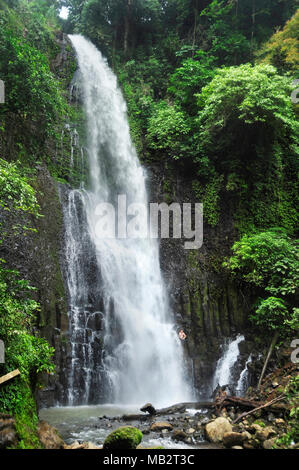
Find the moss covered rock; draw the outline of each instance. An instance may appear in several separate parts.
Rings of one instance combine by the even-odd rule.
[[[121,426],[109,434],[106,438],[104,442],[103,449],[135,449],[139,445],[141,441],[143,436],[141,431],[135,427],[129,426]]]

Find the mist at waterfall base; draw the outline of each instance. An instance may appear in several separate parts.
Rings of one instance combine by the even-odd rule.
[[[75,50],[79,68],[78,80],[87,126],[87,150],[89,173],[88,187],[69,191],[63,204],[66,250],[66,276],[69,294],[69,313],[71,352],[71,363],[68,373],[68,405],[82,405],[96,402],[96,391],[105,381],[106,401],[110,403],[141,404],[151,401],[157,408],[184,401],[192,401],[194,398],[182,345],[175,328],[159,263],[159,247],[156,239],[124,239],[114,238],[98,239],[96,235],[96,207],[103,202],[112,203],[115,208],[118,194],[126,195],[128,204],[135,202],[147,205],[146,174],[140,164],[134,147],[131,141],[125,103],[115,76],[96,47],[80,35],[71,35],[70,39]],[[95,255],[95,267],[97,283],[93,288],[92,296],[98,304],[102,304],[102,312],[92,312],[88,292],[90,288],[86,273],[86,262],[93,248]],[[102,314],[103,330],[87,327],[94,314]],[[102,341],[104,355],[100,356],[98,344]],[[101,380],[94,376],[101,375]]]

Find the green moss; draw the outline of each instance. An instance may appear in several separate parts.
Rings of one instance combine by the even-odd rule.
[[[266,423],[265,425],[264,421],[260,420],[256,420],[255,419],[254,424],[256,424],[263,428],[266,427]]]
[[[18,378],[5,386],[5,394],[0,398],[1,410],[9,413],[13,415],[15,419],[16,432],[17,436],[17,443],[16,448],[27,449],[41,448],[41,444],[37,432],[38,419],[36,405],[31,388],[27,380]]]
[[[139,445],[141,441],[143,436],[141,431],[135,427],[129,426],[124,426],[118,428],[107,436],[104,443],[103,448],[106,449],[135,449]]]
[[[203,215],[205,220],[213,227],[217,225],[219,221],[220,211],[220,206],[219,202],[220,198],[220,192],[222,188],[224,176],[222,175],[215,176],[210,182],[203,185],[197,180],[192,181],[192,189],[194,193],[197,200],[203,203]]]
[[[37,417],[36,410],[31,409],[33,411],[29,413],[25,411],[15,416],[16,422],[16,427],[17,433],[19,440],[17,448],[24,449],[30,449],[41,448],[41,444],[37,434],[37,423],[38,419]]]
[[[164,178],[162,185],[163,190],[164,194],[164,198],[166,203],[171,204],[175,198],[176,194],[175,195],[174,185],[171,184],[170,180]]]

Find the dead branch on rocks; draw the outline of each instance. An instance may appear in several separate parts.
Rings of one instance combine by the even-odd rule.
[[[268,402],[264,403],[257,407],[247,412],[243,413],[237,418],[234,420],[232,424],[236,424],[239,420],[247,416],[252,414],[261,409],[268,408],[266,407],[271,407],[275,403],[283,399],[284,395],[285,394],[283,394]],[[277,406],[276,405],[275,409],[281,410],[281,408],[277,408]],[[285,407],[282,408],[285,409]]]

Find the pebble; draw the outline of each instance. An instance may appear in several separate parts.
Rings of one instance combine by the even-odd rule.
[[[190,428],[186,431],[188,435],[189,434],[193,434],[195,431],[195,429],[194,428]]]

